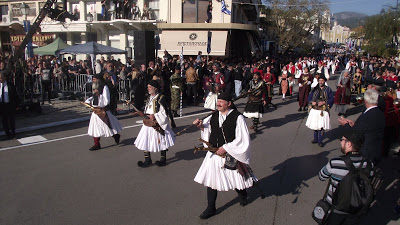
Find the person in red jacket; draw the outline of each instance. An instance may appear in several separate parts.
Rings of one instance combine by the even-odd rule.
[[[276,105],[272,103],[273,89],[273,85],[275,84],[276,80],[276,79],[273,73],[271,73],[271,68],[269,65],[267,68],[266,66],[266,71],[262,78],[262,79],[265,83],[267,88],[267,92],[265,94],[264,99],[268,100],[267,101],[265,107],[269,108],[269,105],[272,105],[276,110],[277,106]]]

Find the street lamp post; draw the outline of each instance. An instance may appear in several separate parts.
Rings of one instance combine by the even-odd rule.
[[[30,28],[30,24],[28,20],[27,19],[27,15],[29,14],[29,10],[30,8],[27,4],[23,2],[20,6],[20,9],[23,16],[24,14],[24,19],[23,24],[24,22],[24,28],[25,34],[28,33],[28,32]],[[32,49],[32,42],[30,39],[27,46],[28,52],[28,57],[25,58],[31,57],[33,52]]]
[[[91,33],[91,24],[93,21],[93,15],[89,12],[87,15],[87,21],[89,24],[89,35],[88,39],[89,43],[90,41],[91,37],[90,39]]]

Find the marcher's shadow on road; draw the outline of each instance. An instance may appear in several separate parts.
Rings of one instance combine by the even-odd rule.
[[[285,117],[276,119],[269,120],[262,122],[260,128],[259,127],[259,132],[263,132],[261,131],[268,128],[277,127],[279,127],[285,124],[299,120],[304,118],[307,116],[306,112],[301,112],[297,113],[285,115]]]
[[[207,152],[208,151],[203,151],[194,153],[194,148],[191,148],[191,149],[180,151],[175,153],[175,156],[168,158],[167,156],[167,163],[169,164],[177,162],[181,160],[185,160],[189,161],[198,159],[203,158],[204,158]]]
[[[313,177],[317,176],[322,167],[328,162],[328,156],[330,151],[333,151],[337,149],[333,149],[331,150],[325,151],[315,155],[309,155],[297,157],[293,157],[273,167],[272,171],[276,171],[275,173],[267,177],[263,178],[259,180],[259,184],[263,189],[265,196],[280,196],[288,194],[297,194],[298,196],[294,200],[294,204],[300,194],[303,188],[308,186],[307,181]],[[258,196],[254,194],[253,196]]]
[[[120,144],[119,145],[120,147],[125,146],[134,146],[134,143],[136,139],[136,137],[134,138],[130,138],[121,140]]]
[[[290,158],[279,164],[273,167],[273,170],[277,172],[267,177],[263,178],[258,181],[258,185],[265,197],[274,196],[282,196],[288,194],[296,195],[292,202],[293,204],[296,203],[304,187],[308,187],[307,181],[313,177],[317,176],[320,170],[328,161],[328,157],[329,152],[334,150],[325,151],[315,155],[310,155]],[[260,191],[255,185],[253,187],[247,190],[248,194],[248,204],[250,204],[254,201],[260,198]],[[224,205],[217,209],[218,213],[219,213],[239,202],[238,198],[235,198]]]

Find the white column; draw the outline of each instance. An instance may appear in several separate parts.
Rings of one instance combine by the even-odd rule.
[[[80,11],[79,16],[80,14],[80,21],[86,21],[86,5],[84,1],[80,1],[79,3]]]

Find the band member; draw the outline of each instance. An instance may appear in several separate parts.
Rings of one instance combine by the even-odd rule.
[[[267,90],[265,98],[267,102],[266,106],[267,108],[270,104],[271,105],[276,109],[277,107],[276,105],[272,103],[273,91],[273,86],[276,81],[276,79],[274,75],[271,71],[271,67],[269,66],[267,66],[266,69],[266,71],[262,79],[265,83],[266,84]]]
[[[243,115],[248,118],[252,118],[253,124],[250,128],[250,129],[254,129],[255,132],[259,131],[258,130],[259,119],[262,118],[262,115],[264,111],[264,105],[266,104],[265,97],[264,98],[266,91],[265,83],[261,80],[259,72],[255,72],[253,75],[253,80],[250,81],[249,86],[248,93],[249,91],[248,100],[248,101],[245,107]]]
[[[235,109],[231,99],[231,94],[223,92],[218,96],[217,111],[203,121],[198,119],[192,123],[201,129],[201,138],[210,143],[211,147],[215,147],[219,149],[214,153],[208,151],[199,170],[196,175],[194,181],[207,187],[207,193],[208,205],[206,209],[200,216],[201,219],[206,219],[216,214],[216,200],[218,191],[236,190],[238,194],[240,205],[244,207],[247,203],[247,195],[246,188],[253,186],[253,180],[247,176],[245,171],[238,169],[244,167],[249,164],[250,156],[250,137],[244,117]]]
[[[307,67],[305,67],[303,71],[304,71],[299,78],[299,107],[298,111],[302,111],[302,110],[306,111],[308,110],[307,107],[308,103],[307,99],[310,91],[311,89],[311,82],[313,78],[309,72]]]
[[[110,92],[108,88],[104,83],[104,77],[100,74],[98,74],[93,77],[93,82],[92,86],[93,92],[93,96],[87,99],[85,103],[92,105],[95,109],[92,114],[90,120],[88,131],[88,135],[94,137],[94,145],[88,150],[93,151],[101,149],[100,140],[100,136],[108,137],[112,136],[114,139],[117,146],[120,141],[120,136],[119,132],[123,129],[117,118],[111,113],[110,108]]]
[[[351,88],[353,85],[352,81],[353,81],[350,76],[349,71],[345,69],[346,70],[343,70],[337,82],[337,88],[334,100],[334,104],[336,104],[336,112],[338,112],[338,116],[340,116],[345,115],[351,100]]]
[[[136,147],[140,150],[144,151],[145,160],[137,163],[138,166],[143,168],[151,166],[152,162],[150,152],[161,152],[161,160],[154,162],[157,166],[161,167],[166,165],[166,153],[169,147],[173,146],[175,142],[175,135],[170,126],[168,118],[167,109],[167,104],[165,100],[165,97],[158,92],[160,88],[158,82],[154,80],[150,80],[147,87],[149,95],[145,108],[144,113],[149,117],[143,120],[143,125],[134,143]]]
[[[353,87],[354,91],[356,94],[360,94],[362,93],[361,89],[362,85],[362,80],[363,78],[362,73],[360,68],[358,68],[357,67],[356,72],[353,76],[353,85],[354,83]]]
[[[313,144],[317,142],[320,147],[324,147],[323,143],[324,131],[330,129],[330,124],[329,109],[332,107],[334,99],[332,91],[329,87],[325,85],[326,79],[324,76],[320,76],[318,80],[318,86],[313,89],[310,94],[308,98],[308,102],[311,102],[311,109],[308,117],[306,122],[306,126],[314,131],[314,138],[312,141]]]
[[[205,100],[204,107],[215,111],[217,102],[218,94],[223,90],[225,86],[224,77],[222,73],[220,71],[220,66],[218,63],[214,63],[212,67],[213,71],[213,72],[206,83],[206,84],[209,88],[210,91],[207,96]]]

